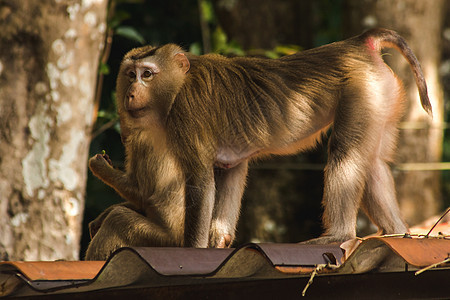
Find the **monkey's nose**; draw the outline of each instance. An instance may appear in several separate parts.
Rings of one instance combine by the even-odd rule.
[[[133,105],[136,101],[134,100],[136,99],[134,93],[130,93],[127,95],[126,108],[129,110]]]
[[[133,108],[132,109],[134,102],[135,104],[135,97],[133,93],[129,93],[126,95],[125,108],[128,110],[132,110]]]

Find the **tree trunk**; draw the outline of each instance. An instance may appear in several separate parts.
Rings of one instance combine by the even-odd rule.
[[[408,101],[399,141],[397,163],[418,163],[437,162],[441,161],[443,132],[441,125],[443,121],[443,95],[438,72],[441,58],[441,40],[445,1],[399,0],[395,1],[387,0],[347,0],[345,10],[347,14],[345,27],[347,36],[358,34],[364,30],[373,27],[383,27],[395,30],[403,36],[421,63],[428,86],[428,92],[433,108],[433,119],[429,118],[420,107],[417,89],[409,66],[403,57],[396,54],[385,58],[404,83]],[[438,212],[442,203],[441,186],[441,171],[407,170],[400,169],[395,175],[397,195],[403,214],[409,224],[413,225]]]
[[[30,1],[0,0],[0,237],[0,260],[33,260],[78,259],[81,224],[83,214],[88,150],[92,120],[93,101],[99,56],[103,45],[107,4],[107,0],[75,1]]]

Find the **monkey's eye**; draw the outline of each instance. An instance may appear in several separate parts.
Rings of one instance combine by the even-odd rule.
[[[127,74],[130,79],[135,79],[136,77],[136,73],[134,71],[130,70]]]
[[[150,78],[153,74],[153,72],[149,70],[145,70],[142,74],[142,78]]]

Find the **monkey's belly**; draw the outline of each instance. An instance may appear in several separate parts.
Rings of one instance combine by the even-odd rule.
[[[256,155],[259,153],[259,150],[254,149],[242,150],[237,150],[237,148],[225,147],[219,149],[217,154],[216,159],[214,166],[222,169],[229,169],[234,167]]]
[[[313,134],[304,135],[297,137],[287,134],[284,141],[279,137],[270,143],[265,147],[258,148],[250,145],[238,147],[239,146],[231,147],[219,147],[214,165],[214,166],[223,169],[230,169],[249,159],[273,154],[278,155],[292,155],[314,146],[319,143],[323,135],[330,126],[332,122],[327,120],[324,126],[318,126],[320,129],[314,129]]]

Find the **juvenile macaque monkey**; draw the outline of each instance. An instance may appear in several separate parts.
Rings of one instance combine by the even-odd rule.
[[[121,247],[170,246],[183,246],[184,236],[185,199],[184,194],[185,184],[178,167],[168,156],[169,152],[151,152],[159,146],[147,148],[148,144],[144,141],[151,141],[144,135],[138,135],[132,145],[127,144],[127,173],[114,169],[108,156],[104,154],[98,154],[90,159],[89,165],[94,174],[99,177],[119,191],[116,187],[120,186],[120,195],[130,201],[110,206],[89,224],[91,240],[85,256],[85,260],[105,260],[116,250]],[[167,147],[162,139],[155,144]]]
[[[397,125],[403,113],[404,94],[401,82],[381,58],[380,51],[386,47],[396,48],[410,64],[417,84],[423,109],[431,115],[432,111],[423,74],[418,61],[402,37],[395,32],[383,29],[375,29],[349,39],[277,59],[267,59],[243,57],[228,58],[212,54],[197,56],[185,52],[178,46],[171,44],[160,47],[147,46],[130,51],[123,59],[117,81],[117,99],[122,131],[122,139],[126,149],[126,172],[121,172],[112,168],[101,154],[90,159],[90,167],[94,174],[117,191],[148,219],[148,241],[193,247],[229,247],[233,240],[246,178],[249,160],[270,155],[291,155],[315,146],[332,125],[328,148],[329,154],[325,170],[323,203],[324,211],[323,217],[324,235],[310,242],[317,243],[341,242],[355,237],[357,211],[361,207],[378,227],[381,233],[404,233],[408,229],[401,217],[395,194],[394,182],[388,164],[392,161],[397,138]],[[132,231],[116,228],[123,235],[130,235]]]

